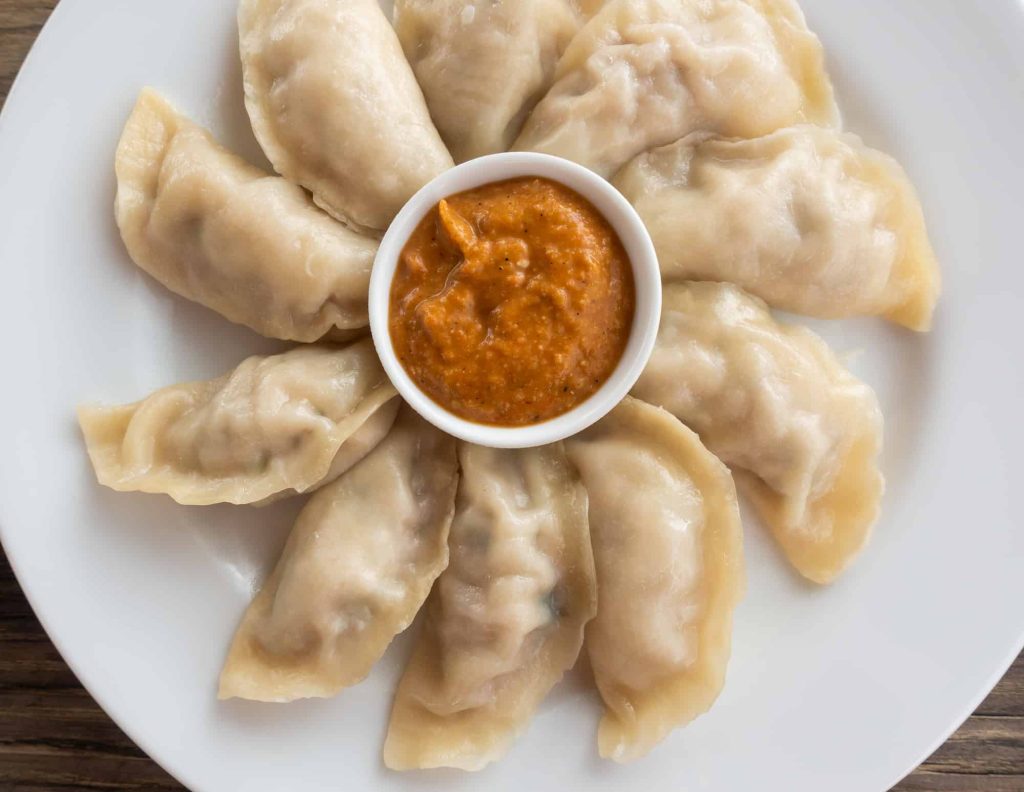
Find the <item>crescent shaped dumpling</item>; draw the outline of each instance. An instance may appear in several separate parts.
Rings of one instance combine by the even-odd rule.
[[[256,138],[278,173],[310,190],[316,203],[335,217],[359,228],[384,230],[407,200],[423,185],[454,164],[432,122],[423,97],[393,29],[375,0],[240,0],[238,18],[246,106]]]
[[[271,357],[252,356],[218,379],[169,386],[134,404],[113,407],[89,405],[78,408],[78,417],[99,483],[115,490],[163,493],[188,506],[218,503],[253,504],[309,490],[333,480],[363,457],[389,432],[399,402],[368,338],[344,348],[305,346]]]
[[[604,419],[566,442],[569,459],[578,467],[590,498],[590,527],[597,574],[598,614],[586,629],[586,645],[597,686],[606,708],[597,733],[600,756],[622,762],[644,756],[673,729],[687,723],[710,708],[723,687],[730,652],[733,612],[744,591],[742,531],[734,483],[728,469],[703,446],[696,435],[665,411],[628,397]]]
[[[447,537],[452,518],[458,473],[455,441],[420,418],[408,407],[402,409],[392,431],[369,455],[334,482],[315,493],[300,514],[275,569],[246,612],[233,641],[220,680],[219,697],[284,702],[307,697],[330,697],[363,679],[394,638],[410,624],[448,561]]]
[[[368,283],[378,242],[344,227],[316,208],[302,189],[281,178],[270,176],[219,146],[207,132],[184,117],[154,91],[146,89],[140,95],[122,135],[116,157],[117,194],[115,212],[122,239],[136,264],[171,290],[265,336],[308,343],[368,326]]]
[[[587,497],[560,444],[522,450],[503,450],[460,444],[459,455],[462,472],[449,542],[450,562],[428,601],[424,625],[396,693],[384,749],[385,765],[397,770],[445,767],[476,770],[501,757],[526,725],[545,696],[575,662],[582,644],[584,626],[595,614],[594,567],[587,526]]]
[[[820,42],[807,28],[799,8],[789,0],[611,0],[577,33],[557,67],[554,84],[529,117],[513,148],[554,154],[577,162],[608,178],[638,153],[670,143],[698,129],[734,137],[753,137],[801,122],[835,124],[838,116]]]
[[[558,60],[584,19],[574,0],[396,0],[394,21],[397,34],[425,96],[432,118],[457,163],[508,149],[521,128],[526,116],[550,85]]]
[[[698,134],[638,156],[615,176],[614,183],[638,211],[653,239],[665,281],[702,280],[734,282],[780,309],[823,318],[878,314],[916,330],[928,330],[940,287],[939,268],[929,241],[920,203],[904,171],[893,158],[865,146],[855,135],[803,124],[752,140],[709,139]]]
[[[804,576],[817,583],[829,583],[848,565],[866,542],[878,514],[885,483],[877,463],[882,444],[882,416],[874,391],[847,371],[824,342],[808,329],[776,322],[765,303],[731,284],[690,283],[665,286],[661,326],[652,358],[633,390],[635,396],[663,407],[697,432],[708,448],[734,469],[738,485],[748,494],[794,567]]]

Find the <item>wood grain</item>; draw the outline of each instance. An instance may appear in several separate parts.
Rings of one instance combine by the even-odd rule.
[[[13,577],[5,556],[0,552],[0,791],[5,792],[69,792],[76,790],[182,790],[176,782],[147,757],[118,729],[83,689],[43,632]],[[1024,792],[1024,656],[1020,657],[996,689],[955,735],[917,770],[894,788],[895,792]],[[57,0],[0,0],[0,107],[5,99],[15,74]]]

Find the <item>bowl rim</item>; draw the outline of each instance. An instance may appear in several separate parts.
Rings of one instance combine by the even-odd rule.
[[[633,207],[611,183],[583,166],[559,157],[531,152],[507,152],[476,158],[445,171],[421,188],[402,208],[382,238],[374,260],[369,287],[369,311],[371,335],[384,370],[404,400],[427,421],[456,438],[479,445],[500,448],[529,448],[559,441],[587,429],[611,411],[631,390],[650,358],[657,335],[661,316],[662,283],[655,249],[649,233]],[[390,288],[402,248],[423,217],[443,198],[498,181],[534,175],[557,182],[585,197],[617,232],[630,262],[635,284],[635,310],[628,340],[620,361],[610,376],[595,393],[567,412],[536,424],[511,427],[481,424],[457,416],[422,391],[405,370],[394,351],[389,330]]]

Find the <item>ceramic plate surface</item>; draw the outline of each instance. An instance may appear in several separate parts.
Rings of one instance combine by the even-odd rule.
[[[1024,197],[1024,9],[1019,0],[803,0],[810,23],[824,41],[848,128],[900,159],[920,191],[946,284],[933,333],[921,337],[872,320],[814,324],[877,390],[887,419],[884,512],[870,547],[837,584],[821,591],[797,580],[752,518],[747,520],[748,593],[739,610],[727,686],[716,708],[635,764],[620,767],[597,759],[595,741],[598,705],[583,676],[569,676],[504,760],[477,776],[449,772],[399,775],[385,771],[379,757],[392,692],[409,643],[400,638],[367,681],[334,699],[279,706],[215,700],[217,673],[240,614],[280,548],[300,502],[266,508],[182,508],[166,497],[116,494],[95,484],[73,415],[76,402],[129,401],[171,382],[217,375],[250,353],[280,348],[173,295],[131,265],[112,218],[114,149],[139,87],[153,84],[242,155],[264,165],[242,107],[233,0],[64,0],[38,40],[0,118],[0,337],[4,352],[0,380],[0,528],[5,549],[36,611],[65,658],[99,702],[140,746],[195,792],[345,790],[689,790],[882,791],[915,766],[968,715],[1020,650],[1024,626],[1024,541],[1018,500],[1023,475],[1024,269],[1021,265]]]

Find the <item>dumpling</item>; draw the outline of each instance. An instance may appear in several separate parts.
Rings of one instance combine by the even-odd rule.
[[[395,29],[425,96],[431,116],[457,163],[508,149],[521,128],[525,117],[551,84],[558,59],[584,19],[572,0],[395,0]]]
[[[247,611],[233,641],[221,678],[219,696],[281,702],[307,697],[329,697],[365,678],[395,636],[410,624],[448,561],[447,538],[452,519],[458,474],[455,441],[420,418],[408,406],[401,411],[392,431],[370,454],[340,478],[314,495],[300,513],[277,566]]]
[[[246,106],[258,141],[278,173],[310,190],[316,203],[334,216],[357,227],[384,230],[403,205],[420,187],[454,164],[432,123],[423,97],[392,28],[376,0],[240,0],[238,15]]]
[[[302,189],[278,177],[272,177],[221,148],[207,132],[180,115],[153,90],[143,90],[125,128],[116,155],[117,194],[115,215],[126,247],[137,264],[166,287],[268,337],[307,342],[368,326],[367,293],[377,242],[340,225],[315,207]]]
[[[652,235],[665,280],[710,280],[734,282],[780,309],[826,318],[879,314],[916,330],[928,330],[939,289],[939,269],[929,241],[920,204],[906,175],[893,159],[864,145],[856,136],[814,126],[796,126],[753,140],[715,140],[696,135],[637,157],[616,175],[615,184],[634,205]]]
[[[730,284],[689,282],[664,288],[662,321],[653,356],[632,393],[666,409],[696,431],[708,448],[733,468],[739,485],[750,497],[794,567],[807,578],[819,583],[831,582],[863,547],[877,516],[885,483],[877,465],[882,443],[882,417],[874,391],[849,373],[821,339],[805,328],[776,323],[765,304]]]
[[[734,484],[727,468],[703,446],[697,436],[666,412],[629,397],[597,424],[566,442],[569,458],[579,469],[590,498],[590,527],[597,574],[598,614],[586,629],[586,646],[605,709],[598,734],[600,756],[624,762],[643,756],[670,732],[708,710],[723,687],[731,646],[732,614],[744,591],[742,532]]]
[[[500,757],[524,728],[547,693],[576,661],[583,639],[584,626],[595,614],[594,567],[587,526],[587,497],[560,444],[524,450],[498,450],[462,444],[459,450],[462,473],[450,539],[450,565],[439,579],[427,605],[425,623],[396,694],[384,750],[385,765],[396,770],[442,767],[476,770]]]
[[[557,67],[554,84],[529,117],[513,148],[543,152],[571,159],[608,178],[634,156],[653,147],[668,144],[693,131],[704,130],[727,136],[752,137],[803,121],[822,124],[836,123],[838,116],[819,41],[807,28],[798,6],[787,0],[611,0],[574,38]]]
[[[120,407],[84,406],[77,411],[91,461],[100,483],[115,490],[165,493],[186,506],[222,503],[248,504],[309,490],[337,478],[373,448],[390,429],[398,405],[397,394],[382,369],[370,338],[340,349],[307,345],[272,357],[250,357],[231,372],[214,380],[181,384],[162,389],[142,401]]]

